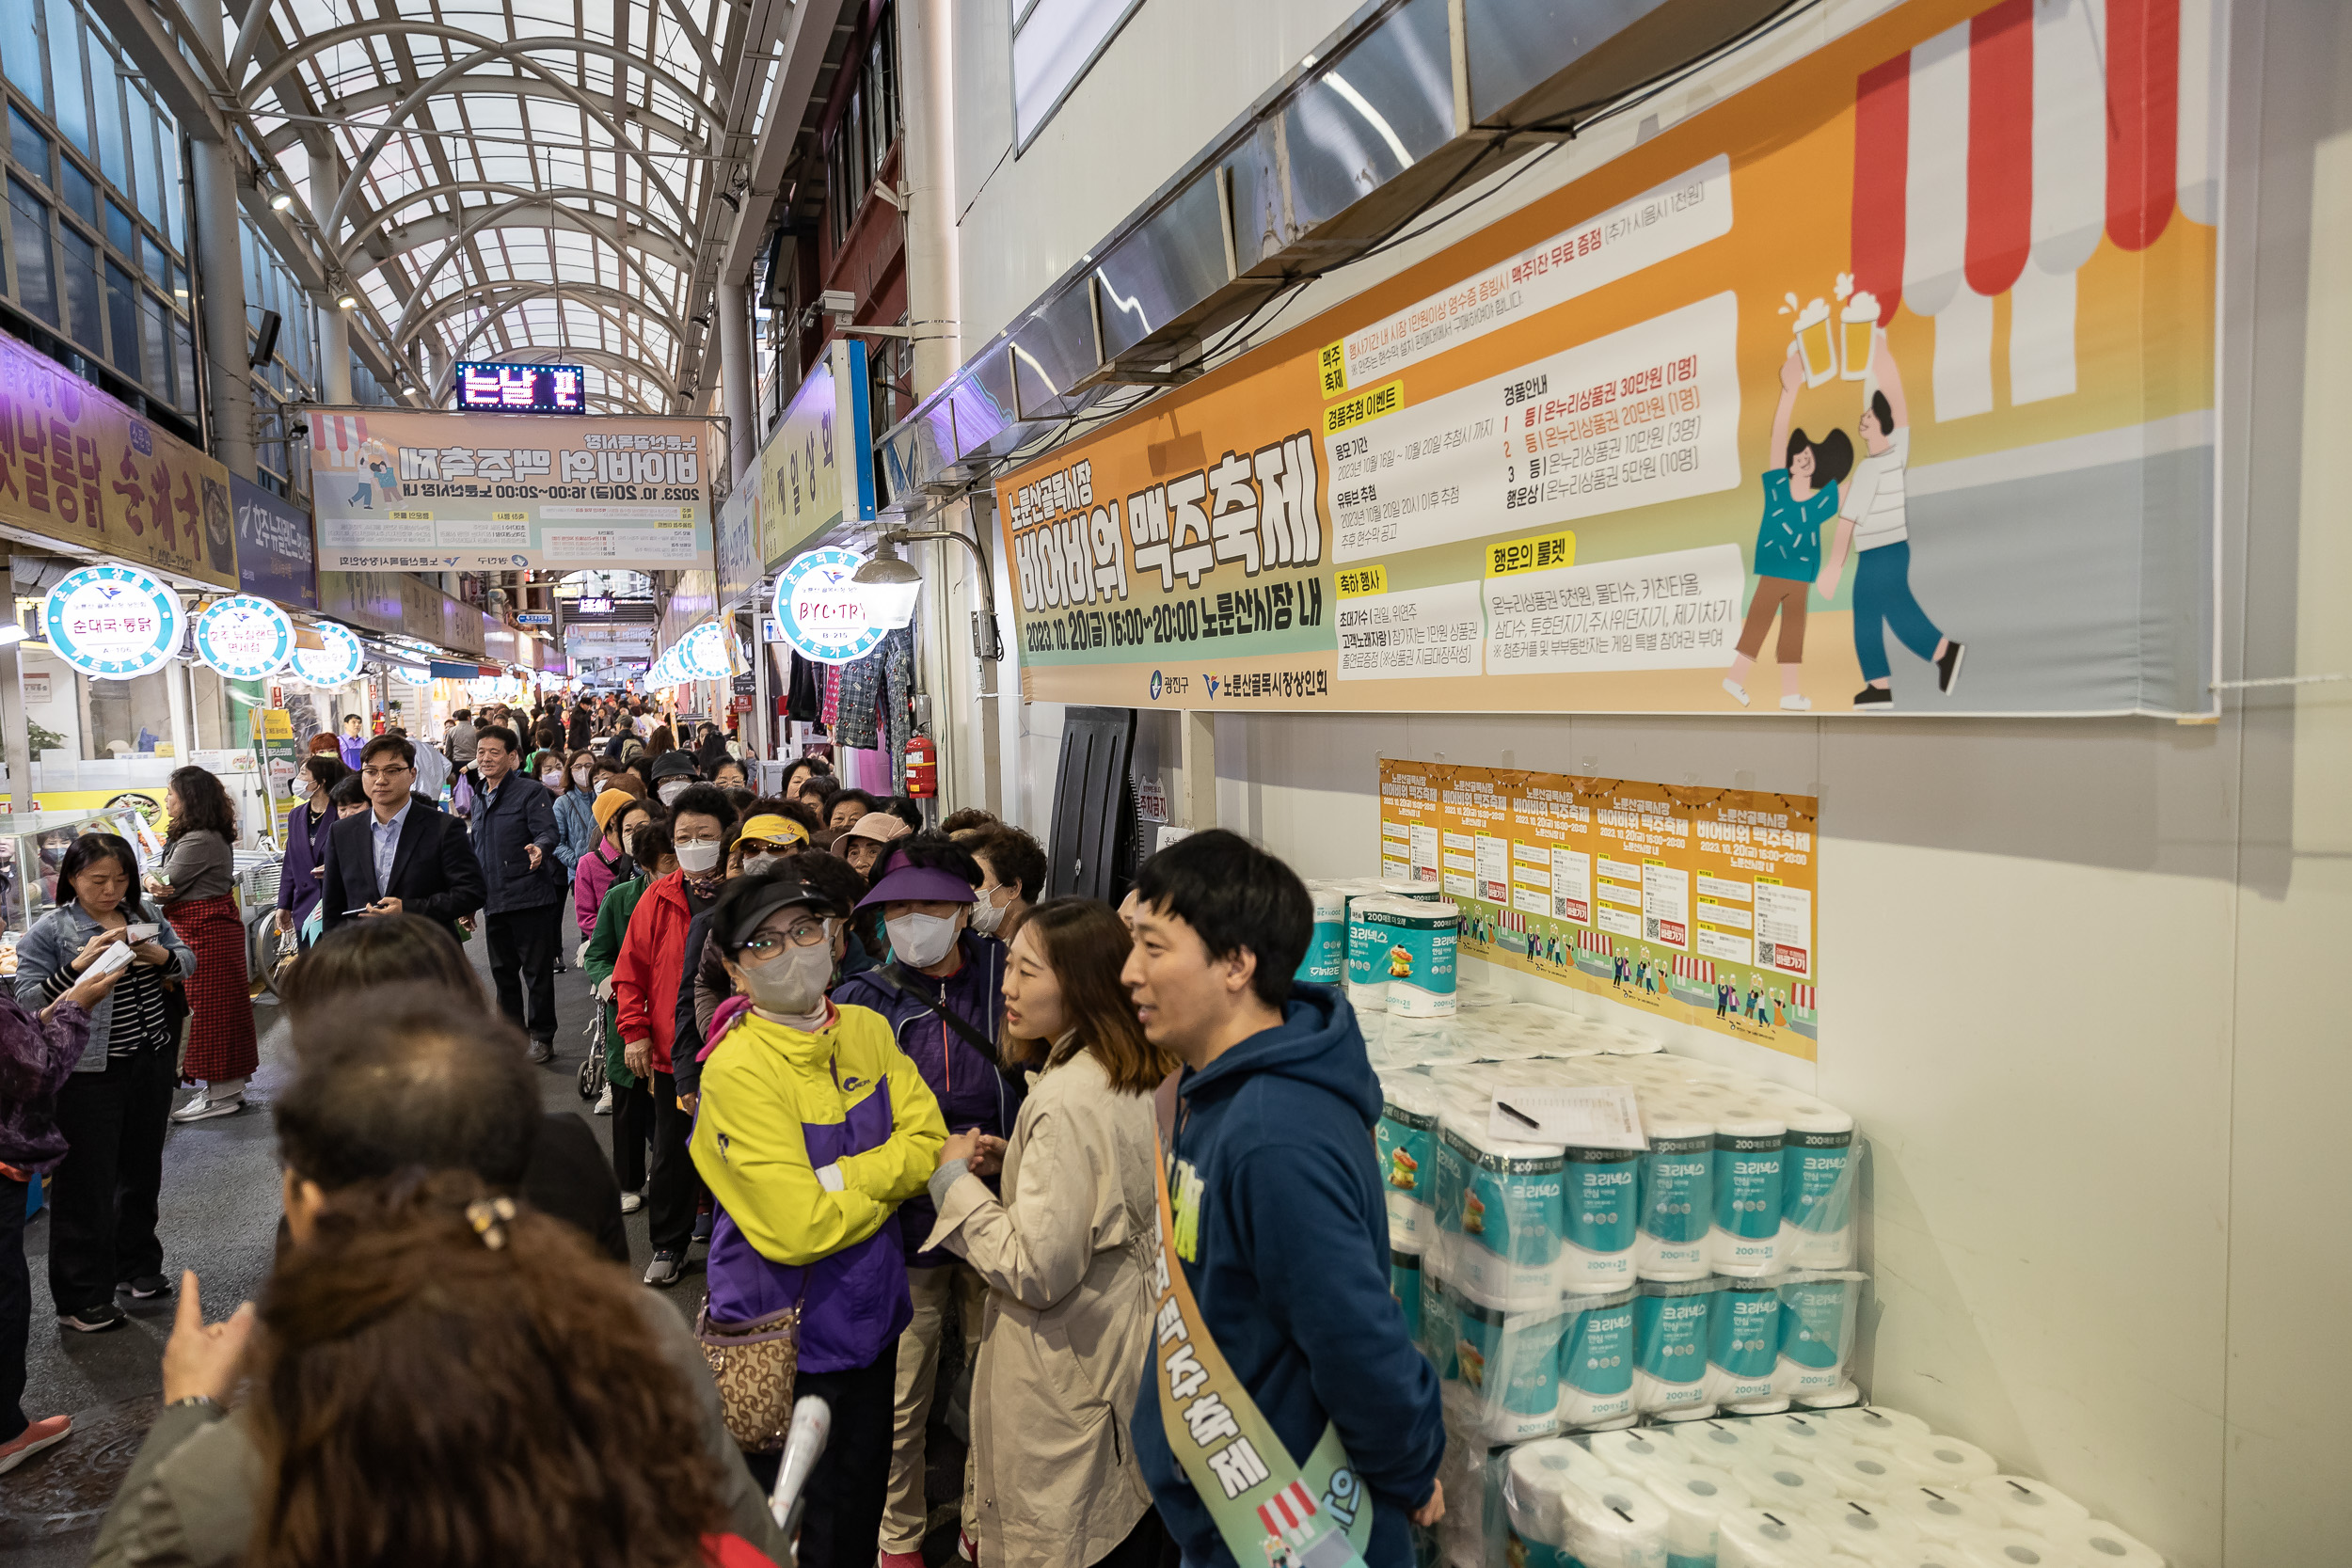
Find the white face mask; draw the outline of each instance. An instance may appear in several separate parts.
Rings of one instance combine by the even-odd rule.
[[[758,1011],[780,1020],[806,1019],[822,1008],[834,966],[830,941],[807,947],[792,947],[763,964],[742,964],[742,990]]]
[[[584,788],[590,784],[593,769],[587,766],[572,768],[571,776],[575,785]]]
[[[953,947],[960,922],[954,917],[943,917],[912,912],[885,921],[892,949],[898,959],[916,969],[926,969],[942,961]]]
[[[781,863],[786,858],[781,853],[763,851],[747,856],[743,863],[743,869],[748,873],[759,873]]]
[[[563,772],[561,768],[548,768],[542,770],[541,777],[544,782],[552,786],[560,784],[563,779]]]
[[[994,903],[994,894],[1003,890],[997,889],[985,894],[976,902],[971,919],[971,929],[983,936],[993,936],[1002,924],[1007,912],[1007,908]]]
[[[665,805],[673,804],[677,798],[691,786],[691,781],[672,779],[664,782],[657,787],[657,798]]]
[[[721,845],[716,841],[681,842],[675,845],[675,855],[681,870],[691,876],[700,876],[707,873],[718,865],[721,856]]]

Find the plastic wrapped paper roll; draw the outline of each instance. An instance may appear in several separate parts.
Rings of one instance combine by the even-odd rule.
[[[1345,979],[1347,891],[1340,885],[1310,882],[1309,888],[1312,912],[1312,926],[1308,951],[1294,977],[1302,983],[1340,986]]]
[[[1635,1479],[1647,1479],[1653,1476],[1677,1477],[1693,1467],[1690,1451],[1663,1433],[1652,1431],[1614,1430],[1594,1433],[1589,1440],[1590,1450],[1618,1473]]]
[[[1717,1561],[1719,1568],[1822,1568],[1834,1555],[1830,1537],[1820,1527],[1795,1511],[1753,1507],[1725,1513],[1719,1521]]]
[[[1821,1525],[1841,1551],[1868,1560],[1884,1551],[1914,1549],[1927,1544],[1917,1528],[1898,1511],[1855,1498],[1847,1498],[1830,1508],[1816,1508],[1811,1511],[1814,1521]]]
[[[2077,1568],[2074,1555],[2041,1535],[2022,1530],[2005,1529],[1966,1539],[1952,1547],[1971,1568]]]
[[[1708,1418],[1716,1413],[1707,1373],[1707,1352],[1711,1301],[1717,1288],[1713,1280],[1644,1283],[1635,1303],[1636,1408],[1643,1414],[1669,1422]]]
[[[1763,1414],[1787,1408],[1788,1398],[1776,1391],[1775,1377],[1779,1360],[1781,1299],[1777,1286],[1770,1280],[1734,1277],[1724,1280],[1709,1307],[1708,1393],[1727,1412],[1742,1415]]]
[[[1467,1299],[1454,1301],[1452,1314],[1455,1335],[1456,1379],[1446,1387],[1448,1417],[1455,1425],[1498,1445],[1547,1437],[1558,1430],[1560,1338],[1566,1320],[1559,1313],[1508,1313]]]
[[[1502,1470],[1501,1494],[1511,1530],[1524,1541],[1549,1548],[1564,1557],[1571,1550],[1569,1515],[1565,1499],[1572,1490],[1588,1496],[1631,1485],[1583,1447],[1567,1439],[1547,1439],[1523,1444],[1506,1450],[1498,1461]]]
[[[1924,1420],[1908,1413],[1864,1404],[1826,1413],[1822,1418],[1849,1440],[1869,1447],[1893,1448],[1903,1438],[1931,1436],[1931,1430]]]
[[[1565,1430],[1590,1431],[1629,1426],[1634,1422],[1634,1300],[1629,1292],[1612,1296],[1571,1298],[1559,1342],[1559,1418]]]
[[[1439,1116],[1434,1207],[1443,1278],[1457,1293],[1492,1308],[1518,1311],[1556,1308],[1559,1298],[1558,1268],[1564,1215],[1562,1193],[1564,1146],[1526,1144],[1493,1138],[1487,1130],[1488,1110],[1472,1102],[1448,1106]]]
[[[1688,1280],[1708,1275],[1708,1235],[1713,1209],[1712,1196],[1714,1124],[1680,1107],[1653,1117],[1645,1096],[1641,1109],[1650,1146],[1640,1162],[1641,1180],[1635,1247],[1636,1273],[1645,1280]]]
[[[1883,1501],[1915,1487],[1915,1481],[1905,1466],[1890,1452],[1840,1443],[1818,1453],[1812,1459],[1845,1497]]]
[[[1680,1424],[1667,1430],[1690,1450],[1696,1463],[1736,1471],[1739,1465],[1747,1460],[1767,1461],[1778,1452],[1769,1435],[1746,1422],[1711,1419]]]
[[[1924,1482],[1964,1489],[1970,1481],[1992,1478],[1999,1474],[1999,1463],[1987,1451],[1965,1441],[1938,1434],[1928,1438],[1908,1438],[1891,1449],[1900,1463]]]
[[[1435,1241],[1436,1227],[1431,1202],[1436,1175],[1434,1144],[1441,1098],[1435,1083],[1425,1075],[1393,1070],[1381,1075],[1384,1106],[1375,1129],[1375,1142],[1393,1245],[1425,1253]]]
[[[1773,1115],[1756,1111],[1724,1116],[1717,1120],[1712,1187],[1713,1215],[1709,1243],[1709,1260],[1714,1273],[1751,1277],[1772,1273],[1778,1266],[1783,1201],[1785,1122]]]
[[[1564,1229],[1560,1277],[1563,1290],[1588,1292],[1606,1291],[1633,1284],[1642,1151],[1569,1147],[1564,1169]]]
[[[1854,1123],[1851,1116],[1824,1102],[1792,1095],[1779,1108],[1787,1126],[1783,1150],[1782,1215],[1779,1265],[1791,1269],[1841,1270],[1852,1267],[1855,1254],[1852,1196],[1857,1174],[1852,1164]]]
[[[1817,1415],[1790,1412],[1756,1418],[1748,1424],[1769,1436],[1777,1451],[1811,1460],[1830,1452],[1851,1450],[1854,1446],[1850,1440],[1841,1436]]]
[[[1885,1510],[1899,1513],[1912,1523],[1926,1540],[1953,1543],[1990,1533],[2004,1527],[1999,1513],[1966,1491],[1937,1486],[1906,1485],[1892,1491],[1883,1499]]]
[[[1809,1462],[1776,1452],[1764,1460],[1745,1460],[1733,1467],[1734,1476],[1761,1507],[1801,1510],[1836,1508],[1839,1496],[1832,1481]]]
[[[1969,1482],[1969,1494],[1995,1509],[2008,1528],[2026,1529],[2057,1538],[2054,1531],[2064,1525],[2090,1520],[2090,1510],[2045,1482],[2022,1476],[1999,1475]]]
[[[1716,1561],[1718,1525],[1724,1513],[1749,1506],[1745,1490],[1729,1472],[1707,1465],[1692,1464],[1677,1471],[1664,1471],[1645,1477],[1645,1484],[1666,1506],[1670,1518],[1667,1544],[1669,1568],[1708,1568]]]
[[[1559,1501],[1565,1523],[1565,1544],[1571,1560],[1584,1568],[1667,1568],[1667,1544],[1672,1517],[1666,1506],[1641,1482],[1613,1475],[1607,1483],[1596,1486],[1578,1481],[1564,1489]]]
[[[2096,1518],[2053,1525],[2045,1533],[2056,1544],[2072,1553],[2076,1562],[2091,1568],[2166,1568],[2165,1557],[2110,1523]]]
[[[1782,1398],[1796,1399],[1828,1395],[1847,1387],[1861,1276],[1800,1274],[1787,1276],[1777,1289],[1781,1305],[1772,1391]]]

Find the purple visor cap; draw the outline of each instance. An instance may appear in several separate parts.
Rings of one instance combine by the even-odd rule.
[[[887,873],[855,907],[860,910],[898,901],[923,902],[935,901],[974,902],[977,894],[973,886],[952,873],[944,870],[902,864]]]

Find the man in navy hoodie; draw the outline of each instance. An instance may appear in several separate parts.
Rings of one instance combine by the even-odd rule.
[[[1331,1425],[1375,1503],[1367,1568],[1405,1568],[1413,1560],[1406,1523],[1435,1524],[1445,1505],[1436,1480],[1444,1446],[1438,1376],[1414,1345],[1390,1288],[1388,1223],[1371,1132],[1383,1102],[1352,1008],[1338,990],[1292,980],[1309,946],[1313,914],[1305,886],[1286,865],[1232,832],[1214,831],[1184,838],[1144,863],[1126,911],[1136,942],[1122,974],[1148,1038],[1184,1061],[1169,1157],[1171,1191],[1191,1195],[1178,1227],[1180,1263],[1216,1343],[1294,1460],[1303,1462]],[[1167,1441],[1155,1376],[1147,1375],[1131,1428],[1138,1459],[1164,1521],[1178,1541],[1187,1568],[1236,1568],[1234,1557]]]

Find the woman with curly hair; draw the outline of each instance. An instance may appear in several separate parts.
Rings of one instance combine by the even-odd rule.
[[[244,1108],[244,1086],[258,1066],[258,1047],[249,991],[246,937],[233,896],[233,846],[237,831],[234,808],[219,779],[204,768],[187,765],[171,773],[165,796],[169,823],[161,867],[145,884],[197,959],[196,972],[186,982],[186,1004],[191,1019],[188,1046],[181,1065],[181,1082],[200,1085],[198,1095],[171,1114],[173,1122],[184,1124],[232,1115]]]

